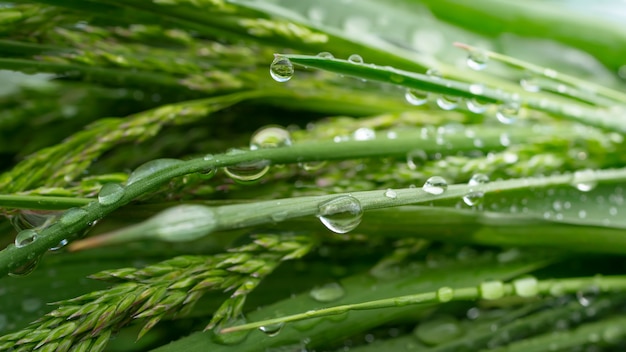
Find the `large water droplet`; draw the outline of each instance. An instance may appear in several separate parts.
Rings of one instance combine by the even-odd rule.
[[[268,336],[270,337],[274,337],[278,335],[284,326],[286,324],[282,323],[277,323],[279,324],[274,324],[260,327],[259,330],[264,333]]]
[[[157,159],[149,161],[141,165],[134,170],[129,176],[126,183],[128,186],[142,179],[169,167],[183,163],[183,160],[175,159],[164,158],[162,159]]]
[[[428,158],[426,152],[420,149],[416,149],[411,151],[407,153],[407,165],[411,170],[415,170],[419,166],[423,164]]]
[[[479,284],[479,291],[482,299],[489,300],[493,300],[501,298],[504,296],[504,287],[502,281],[487,281]]]
[[[254,183],[264,176],[270,170],[270,164],[269,160],[256,160],[254,161],[249,161],[240,163],[236,165],[225,167],[223,171],[237,183],[246,184]],[[245,153],[245,151],[238,149],[233,149],[228,152],[229,155]]]
[[[9,275],[15,277],[22,277],[27,275],[33,272],[37,266],[40,260],[40,257],[34,257],[36,258],[30,260],[26,263],[23,265],[13,269],[9,271]]]
[[[310,297],[319,302],[331,302],[339,299],[345,295],[345,291],[343,287],[338,283],[330,283],[324,285],[313,288],[310,292]]]
[[[597,185],[597,180],[595,180],[595,172],[589,168],[584,170],[580,170],[575,172],[573,176],[572,184],[580,191],[584,192],[588,192],[594,189]]]
[[[332,53],[328,52],[321,52],[317,54],[317,57],[329,59],[333,59],[334,57]]]
[[[103,185],[98,195],[98,200],[100,204],[106,206],[114,204],[120,200],[124,195],[125,192],[123,187],[119,184],[115,183],[108,183]]]
[[[407,89],[405,93],[405,98],[408,103],[415,106],[419,106],[425,104],[428,100],[428,93],[426,92],[414,89]]]
[[[506,124],[511,124],[516,121],[519,114],[520,108],[520,103],[516,101],[509,101],[500,105],[496,113],[496,117],[501,123]]]
[[[435,346],[455,339],[463,335],[464,332],[459,323],[454,317],[446,315],[427,320],[421,323],[416,328],[413,333],[420,341],[428,345]]]
[[[364,61],[362,57],[360,55],[356,54],[353,54],[349,56],[348,61],[354,64],[362,64]]]
[[[463,201],[468,205],[473,207],[479,205],[482,201],[484,197],[484,191],[481,187],[488,183],[489,183],[489,177],[484,174],[479,173],[472,176],[468,184],[470,186],[469,191],[463,198]]]
[[[63,213],[59,220],[61,224],[66,225],[74,224],[75,223],[80,221],[86,217],[88,213],[85,209],[81,208],[70,208]]]
[[[38,232],[32,229],[27,229],[22,231],[21,231],[16,235],[15,242],[15,247],[20,248],[26,247],[27,246],[33,243],[37,240],[38,236]]]
[[[359,201],[352,196],[348,195],[339,196],[319,204],[319,208],[318,216],[323,224],[330,230],[336,233],[346,233],[354,229],[360,224],[362,217],[363,209]]]
[[[488,60],[488,56],[484,51],[480,50],[473,50],[469,52],[467,59],[467,66],[475,70],[482,70],[487,67]]]
[[[363,127],[356,130],[353,135],[354,139],[358,141],[362,141],[371,140],[376,138],[376,133],[373,129],[365,127]]]
[[[285,129],[279,126],[267,126],[258,130],[252,135],[250,143],[250,149],[253,150],[268,148],[272,148],[281,147],[291,146],[292,142],[290,133]]]
[[[278,82],[287,82],[292,78],[294,73],[294,69],[293,65],[289,59],[285,57],[280,56],[276,56],[270,66],[270,74],[273,79]]]
[[[250,330],[241,331],[226,333],[222,333],[218,332],[212,335],[212,340],[218,344],[227,345],[234,345],[238,344],[242,342],[247,338],[250,333]],[[225,325],[224,327],[236,326],[244,324],[248,322],[243,318],[232,320],[232,321]]]
[[[447,190],[448,186],[447,182],[443,177],[439,176],[433,176],[425,181],[422,189],[427,193],[434,195],[438,195],[443,194]]]
[[[452,110],[458,107],[458,104],[460,100],[460,98],[451,96],[444,95],[440,95],[436,100],[437,105],[443,110]]]
[[[454,297],[454,291],[452,288],[448,287],[441,287],[437,292],[437,297],[439,301],[443,303],[451,301]]]
[[[526,278],[521,278],[513,281],[513,285],[516,295],[523,297],[533,297],[537,295],[539,291],[538,290],[538,283],[536,277],[524,277]]]

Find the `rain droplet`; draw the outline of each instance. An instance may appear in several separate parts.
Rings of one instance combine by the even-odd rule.
[[[411,151],[407,153],[407,165],[411,170],[415,170],[418,166],[423,164],[428,158],[428,157],[424,150],[418,149]]]
[[[326,161],[311,161],[307,162],[299,163],[299,166],[303,168],[306,171],[316,171],[320,169],[326,165]]]
[[[317,54],[317,57],[329,59],[333,59],[334,57],[332,53],[328,52],[321,52]]]
[[[482,70],[487,67],[488,59],[488,55],[484,51],[480,50],[473,50],[469,52],[467,59],[467,64],[471,69],[476,70]]]
[[[359,200],[349,195],[343,195],[321,203],[319,206],[318,216],[323,224],[330,230],[336,233],[346,233],[354,229],[360,224],[362,218],[363,210]]]
[[[268,336],[270,337],[274,337],[278,335],[284,326],[285,324],[281,322],[281,323],[274,324],[260,327],[259,330],[264,333]]]
[[[376,133],[373,129],[365,127],[363,127],[356,130],[353,135],[354,139],[358,141],[362,141],[371,140],[376,138]]]
[[[125,191],[123,187],[119,184],[115,183],[108,183],[103,185],[98,195],[98,202],[102,205],[106,206],[114,204],[120,200],[124,195]]]
[[[466,106],[469,111],[477,114],[481,114],[485,112],[488,108],[488,105],[480,102],[475,98],[473,98],[466,101]]]
[[[446,315],[424,321],[417,326],[413,333],[415,337],[425,344],[432,346],[439,345],[458,338],[465,334],[459,323],[454,317]]]
[[[454,291],[452,288],[448,287],[442,287],[437,290],[437,297],[439,301],[443,303],[451,301],[454,297]]]
[[[339,299],[345,295],[345,291],[343,287],[338,283],[329,283],[324,285],[313,288],[310,292],[310,297],[319,302],[330,302],[335,301]]]
[[[23,265],[18,267],[11,270],[10,269],[9,275],[15,277],[22,277],[27,275],[33,272],[39,263],[40,257],[34,257],[36,258],[30,260],[26,263]]]
[[[479,291],[482,299],[489,300],[493,300],[498,299],[504,296],[504,287],[502,281],[487,281],[479,284]]]
[[[442,77],[442,75],[439,70],[433,68],[426,70],[426,75],[434,79],[441,79]]]
[[[540,90],[541,89],[536,77],[531,73],[530,72],[526,74],[525,74],[523,78],[520,81],[520,86],[525,90],[529,92],[539,92]]]
[[[161,159],[156,159],[145,163],[136,168],[129,176],[126,183],[128,186],[151,175],[169,167],[183,163],[183,161],[178,159],[172,159],[165,158]]]
[[[27,229],[22,231],[21,231],[16,235],[15,242],[15,247],[18,248],[22,248],[27,246],[33,243],[37,240],[38,236],[38,232],[32,229]]]
[[[468,194],[463,197],[463,201],[468,205],[473,207],[479,205],[482,201],[484,197],[484,192],[481,187],[489,182],[489,177],[484,174],[479,173],[472,176],[468,184],[470,187]]]
[[[272,78],[276,81],[281,83],[289,81],[293,77],[294,69],[293,65],[289,59],[285,57],[281,56],[276,56],[270,66],[270,74]]]
[[[384,195],[386,198],[395,199],[397,198],[397,194],[394,190],[390,189],[387,189],[384,194]]]
[[[427,193],[434,195],[438,195],[443,194],[447,190],[448,186],[447,182],[443,177],[439,176],[433,176],[425,181],[422,189]]]
[[[50,248],[49,250],[52,251],[57,251],[61,249],[66,246],[69,242],[67,239],[63,239],[55,246]]]
[[[253,161],[241,163],[233,166],[225,167],[224,172],[235,181],[242,184],[248,184],[253,183],[257,181],[263,177],[269,171],[270,167],[270,162],[267,160],[260,160],[256,161]]]
[[[291,146],[292,142],[290,133],[284,128],[280,126],[267,126],[258,130],[252,135],[250,143],[250,150],[254,150],[267,148],[271,148]]]
[[[460,100],[460,98],[451,96],[441,95],[436,100],[437,105],[443,110],[449,111],[454,109],[458,107],[458,104]]]
[[[208,180],[212,178],[216,175],[217,171],[217,169],[215,168],[211,168],[206,171],[202,172],[200,172],[197,174],[200,178],[204,180]]]
[[[516,101],[511,101],[503,103],[499,106],[496,113],[496,117],[501,123],[506,124],[511,124],[515,122],[519,113],[520,109],[520,103]]]
[[[61,224],[66,225],[74,224],[75,223],[80,221],[85,218],[88,214],[88,213],[85,209],[81,208],[78,208],[74,207],[76,208],[71,208],[65,211],[62,215],[59,220]]]
[[[533,297],[537,295],[539,291],[538,290],[538,283],[536,277],[524,277],[526,278],[521,278],[513,281],[513,285],[516,295],[523,297]]]
[[[576,294],[576,298],[580,305],[584,307],[586,307],[590,306],[593,301],[593,300],[597,298],[600,292],[600,290],[598,286],[592,286],[586,289],[577,291]]]
[[[360,55],[356,54],[353,54],[349,56],[348,61],[354,64],[363,64],[363,59]]]
[[[408,103],[415,106],[419,106],[425,104],[428,100],[428,93],[426,92],[414,89],[407,89],[405,93],[405,98]]]
[[[212,335],[212,340],[218,344],[227,345],[234,345],[238,344],[242,342],[247,338],[250,333],[250,330],[241,331],[226,333],[216,333]],[[223,327],[228,327],[232,326],[241,325],[247,323],[246,319],[240,318],[231,321]]]
[[[588,192],[592,190],[597,186],[597,182],[595,179],[595,172],[589,168],[584,170],[580,170],[575,172],[573,176],[573,180],[572,183],[579,191],[584,192]]]

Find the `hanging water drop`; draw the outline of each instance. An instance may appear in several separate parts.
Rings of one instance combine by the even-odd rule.
[[[330,230],[336,233],[346,233],[354,229],[360,224],[362,218],[363,210],[359,200],[349,195],[343,195],[321,203],[318,209],[318,216],[323,224]]]
[[[486,69],[488,60],[488,55],[484,51],[480,50],[472,50],[468,55],[467,60],[467,66],[476,71]]]
[[[458,107],[458,104],[460,100],[460,98],[451,96],[444,95],[440,95],[436,100],[437,105],[443,110],[449,111],[454,109]]]
[[[572,183],[579,191],[584,192],[588,192],[592,190],[597,186],[597,182],[595,179],[595,172],[589,168],[584,170],[579,170],[574,173]]]
[[[240,163],[236,165],[227,167],[224,168],[224,172],[237,183],[246,184],[254,183],[262,178],[268,172],[270,168],[270,164],[268,160],[260,160],[248,162]]]
[[[17,232],[27,229],[36,228],[42,228],[46,227],[56,219],[59,213],[60,212],[46,212],[38,211],[22,210],[17,214],[10,217],[10,221]]]
[[[183,160],[175,159],[164,158],[162,159],[156,159],[145,163],[135,169],[129,176],[127,180],[126,185],[130,185],[151,175],[169,167],[183,163]]]
[[[520,103],[516,101],[509,101],[500,105],[496,113],[496,117],[501,123],[506,124],[511,124],[516,122],[520,109]]]
[[[419,106],[425,104],[428,100],[428,93],[426,92],[414,89],[407,89],[405,93],[405,98],[408,103],[415,106]]]
[[[281,323],[274,324],[260,327],[259,330],[264,333],[268,336],[270,337],[274,337],[278,335],[282,329],[285,324],[281,322]]]
[[[330,283],[324,285],[313,288],[310,292],[310,297],[319,302],[323,302],[323,303],[335,301],[339,299],[345,295],[345,291],[343,287],[338,283]]]
[[[537,79],[534,74],[533,74],[529,72],[524,75],[524,76],[520,81],[520,86],[525,90],[529,92],[539,92],[541,88],[540,87],[539,82],[537,82]]]
[[[326,161],[311,161],[307,162],[299,163],[299,166],[303,168],[306,171],[313,172],[311,171],[316,171],[320,169],[326,165]]]
[[[376,138],[376,133],[373,129],[365,127],[364,127],[357,129],[353,134],[354,139],[358,141],[362,141],[371,140]]]
[[[8,276],[18,277],[22,277],[27,275],[33,272],[36,268],[39,262],[40,258],[41,257],[35,257],[24,264],[16,268],[11,269],[8,274],[10,275]]]
[[[18,248],[22,248],[33,243],[37,240],[38,236],[38,232],[32,229],[28,229],[21,231],[16,235],[15,242],[15,247]]]
[[[280,126],[267,126],[258,130],[251,136],[250,145],[250,150],[291,146],[292,142],[290,133],[284,128]]]
[[[391,199],[396,199],[397,197],[397,192],[391,189],[387,189],[384,194],[385,197]]]
[[[105,206],[112,205],[119,201],[124,195],[125,191],[123,187],[119,184],[115,183],[108,183],[103,185],[98,195],[98,201],[100,204]]]
[[[357,54],[353,54],[349,56],[348,61],[354,64],[363,64],[364,60],[363,59],[360,55]]]
[[[472,176],[468,183],[469,187],[469,192],[463,197],[463,201],[468,205],[473,207],[481,204],[484,197],[484,190],[481,188],[489,182],[489,177],[484,174],[479,173]]]
[[[424,321],[417,326],[413,333],[415,337],[425,344],[427,345],[434,346],[459,338],[464,334],[463,330],[457,319],[452,316],[445,315]]]
[[[65,247],[69,242],[67,239],[64,239],[60,241],[56,246],[49,248],[50,251],[57,251]]]
[[[422,189],[427,193],[434,195],[438,195],[443,194],[447,190],[448,186],[447,182],[443,177],[439,176],[433,176],[425,181]]]
[[[289,81],[293,76],[294,72],[294,68],[292,62],[287,58],[282,56],[276,55],[273,61],[270,66],[270,74],[272,78],[276,81],[281,83]]]
[[[407,153],[407,165],[411,170],[415,170],[420,165],[427,161],[428,157],[424,150],[418,149],[416,149],[411,151]]]
[[[242,343],[246,339],[250,333],[250,330],[245,330],[236,332],[222,333],[218,332],[212,335],[212,340],[218,344],[227,345],[234,345]],[[223,326],[223,328],[228,327],[246,324],[247,320],[242,317],[237,319],[232,320]]]
[[[488,110],[488,105],[480,102],[477,98],[472,98],[466,101],[466,106],[469,111],[477,114],[481,114]]]
[[[329,59],[333,59],[334,57],[332,53],[328,52],[321,52],[317,54],[317,57]]]

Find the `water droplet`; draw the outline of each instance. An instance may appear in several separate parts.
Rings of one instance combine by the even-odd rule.
[[[443,303],[451,301],[454,297],[454,291],[452,288],[448,287],[442,287],[438,289],[437,293],[437,297],[439,301]]]
[[[443,194],[447,190],[448,186],[447,181],[443,177],[439,176],[433,176],[425,181],[422,189],[427,193],[434,195],[438,195]]]
[[[415,170],[418,166],[423,164],[428,158],[428,157],[424,150],[418,149],[411,151],[407,153],[407,165],[411,170]]]
[[[78,208],[74,207],[76,208],[71,208],[65,211],[62,215],[59,220],[61,224],[66,225],[74,224],[75,223],[80,221],[85,218],[88,214],[88,213],[85,209],[81,208]]]
[[[40,257],[34,257],[36,258],[30,260],[26,263],[23,265],[18,267],[11,270],[10,269],[9,275],[15,277],[22,277],[27,275],[33,272],[39,263]]]
[[[597,186],[597,182],[595,179],[595,172],[589,168],[584,170],[579,170],[574,173],[572,183],[579,191],[584,192],[588,192],[592,190]]]
[[[470,186],[468,194],[463,197],[463,201],[468,205],[473,207],[479,205],[482,201],[484,197],[484,192],[481,187],[489,182],[489,178],[487,175],[478,173],[472,176],[468,184]]]
[[[516,295],[523,297],[533,297],[537,295],[539,291],[538,290],[538,283],[536,277],[524,277],[526,278],[521,278],[513,281],[513,285]]]
[[[248,184],[253,183],[257,181],[263,177],[268,172],[270,168],[269,161],[265,160],[257,160],[259,161],[246,162],[224,168],[224,172],[235,181],[242,184]]]
[[[63,239],[55,246],[50,248],[49,250],[52,251],[57,251],[61,249],[66,246],[69,242],[67,239]]]
[[[425,104],[428,100],[428,93],[426,92],[414,89],[407,89],[405,93],[405,98],[408,103],[415,106],[419,106]]]
[[[600,290],[598,286],[592,286],[586,289],[577,291],[576,294],[576,298],[580,305],[584,307],[586,307],[590,306],[593,301],[597,298],[600,293]]]
[[[299,163],[299,166],[303,168],[306,171],[316,171],[320,169],[326,165],[326,161],[311,161],[307,162]]]
[[[98,195],[98,200],[100,204],[106,206],[114,204],[120,200],[124,195],[124,188],[120,184],[114,183],[108,183],[103,185]]]
[[[293,65],[289,59],[285,57],[280,56],[276,56],[270,66],[270,74],[272,78],[276,81],[281,83],[289,81],[293,77],[294,69]]]
[[[439,70],[433,68],[426,70],[426,75],[434,79],[441,79],[442,77],[442,75]]]
[[[541,88],[537,79],[532,73],[528,73],[524,75],[524,76],[520,81],[520,86],[525,90],[529,92],[539,92]]]
[[[183,163],[183,161],[178,159],[172,159],[164,158],[162,159],[157,159],[149,161],[141,165],[134,170],[129,176],[126,183],[128,186],[151,175],[169,167]]]
[[[250,333],[250,330],[245,330],[243,331],[234,332],[228,333],[220,333],[218,332],[212,335],[212,340],[218,344],[227,345],[234,345],[238,344],[242,342],[247,338]],[[241,325],[247,323],[246,318],[240,318],[231,321],[223,327],[227,327]]]
[[[349,56],[348,61],[354,64],[363,64],[363,59],[360,55],[356,54],[353,54]]]
[[[37,240],[38,236],[38,232],[32,229],[28,229],[21,231],[16,235],[15,242],[15,247],[20,248],[22,248],[33,243]]]
[[[390,189],[387,189],[384,194],[384,196],[391,199],[395,199],[397,198],[397,194],[394,190]]]
[[[460,98],[451,96],[441,95],[436,100],[437,105],[443,110],[449,111],[454,109],[458,107],[458,104],[460,100]]]
[[[488,56],[484,51],[480,50],[473,50],[469,52],[467,59],[467,66],[474,70],[483,70],[487,65],[488,60]]]
[[[504,296],[504,287],[502,281],[487,281],[479,284],[479,291],[482,299],[489,300],[493,300],[498,299]]]
[[[343,195],[321,203],[319,206],[318,216],[323,224],[330,230],[337,233],[346,233],[354,229],[360,224],[362,218],[363,210],[359,200],[349,195]]]
[[[496,113],[496,117],[501,123],[506,124],[511,124],[515,122],[519,113],[520,109],[520,103],[516,101],[510,101],[504,103],[500,105]]]
[[[339,299],[345,295],[345,291],[343,287],[338,283],[330,283],[322,286],[317,287],[313,288],[310,292],[310,297],[319,302],[330,302],[335,301]]]
[[[268,336],[270,337],[274,337],[278,335],[282,329],[285,324],[283,323],[277,323],[279,324],[274,324],[260,327],[259,330],[264,333]]]
[[[443,315],[420,323],[413,332],[415,337],[425,344],[432,346],[438,345],[458,338],[465,334],[458,321],[453,316]]]
[[[332,53],[328,52],[321,52],[317,54],[317,57],[329,59],[333,59],[334,57]]]
[[[206,171],[202,172],[200,172],[196,175],[199,175],[197,176],[204,180],[208,180],[212,178],[216,175],[217,171],[217,169],[215,168],[211,168]]]
[[[267,126],[258,130],[252,135],[250,143],[250,150],[254,150],[267,148],[271,148],[291,146],[292,142],[290,133],[284,128],[280,126]]]
[[[363,127],[358,129],[354,132],[353,136],[355,140],[360,141],[371,140],[376,138],[376,133],[373,129],[365,127]]]

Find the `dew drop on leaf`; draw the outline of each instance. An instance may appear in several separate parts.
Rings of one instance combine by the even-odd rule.
[[[525,277],[513,281],[513,285],[515,294],[521,297],[532,297],[537,295],[539,291],[538,288],[538,283],[536,277]]]
[[[356,54],[353,54],[348,57],[348,61],[354,64],[363,64],[364,60],[363,59],[360,55]]]
[[[408,103],[414,106],[419,106],[425,104],[428,100],[428,93],[426,92],[414,89],[407,89],[405,93],[405,98]]]
[[[597,182],[595,179],[595,172],[589,168],[585,170],[580,170],[575,172],[573,176],[572,184],[581,192],[588,192],[592,190],[597,186]]]
[[[428,158],[426,152],[420,149],[416,149],[416,150],[409,151],[407,154],[407,165],[409,169],[413,170],[417,169],[417,167],[423,164]]]
[[[258,130],[251,136],[250,145],[250,150],[255,150],[267,148],[286,147],[292,145],[291,135],[286,129],[280,126],[267,126]]]
[[[276,56],[270,66],[270,74],[272,78],[276,81],[281,83],[289,81],[293,77],[294,73],[294,69],[293,65],[289,59],[285,57],[281,56]]]
[[[317,54],[317,57],[329,59],[333,59],[334,57],[332,53],[328,52],[321,52]]]
[[[417,326],[413,333],[416,338],[423,343],[431,346],[435,346],[458,338],[464,334],[464,331],[457,320],[457,319],[451,316],[445,315],[424,321]]]
[[[365,127],[364,127],[357,129],[353,134],[354,139],[358,141],[362,141],[371,140],[376,138],[376,133],[373,129]]]
[[[454,109],[458,107],[458,102],[459,104],[460,99],[457,97],[442,95],[436,99],[437,106],[443,110],[449,111]]]
[[[329,283],[322,286],[318,286],[314,288],[310,291],[310,297],[319,302],[330,302],[335,301],[339,299],[345,295],[345,290],[340,284],[335,282],[336,283]]]
[[[149,161],[141,165],[134,170],[129,176],[126,183],[128,186],[151,175],[169,167],[183,163],[183,161],[179,159],[163,158]]]
[[[481,298],[487,300],[493,300],[498,299],[504,296],[504,287],[502,281],[487,281],[479,284],[479,290]]]
[[[36,257],[32,259],[31,259],[23,265],[20,266],[9,271],[9,275],[15,277],[22,277],[27,275],[33,272],[39,263],[40,257]]]
[[[320,169],[326,165],[326,161],[311,161],[307,162],[299,163],[299,166],[306,171],[316,171]]]
[[[362,220],[363,210],[360,202],[352,196],[348,195],[339,196],[319,204],[317,217],[318,216],[321,222],[330,230],[336,233],[346,233],[352,230],[358,226]]]
[[[487,67],[488,59],[488,55],[484,51],[480,50],[472,50],[468,55],[467,60],[467,64],[471,69],[479,71],[484,69]]]
[[[38,232],[32,229],[21,230],[16,236],[15,239],[15,247],[18,248],[22,248],[27,246],[33,243],[37,240],[38,236]]]
[[[434,195],[438,195],[443,194],[447,190],[448,186],[447,182],[443,177],[439,176],[433,176],[425,181],[422,189],[427,193]]]
[[[441,302],[443,303],[451,301],[454,297],[454,291],[452,288],[448,287],[442,287],[437,290],[437,299]]]
[[[264,326],[259,327],[259,330],[264,333],[268,336],[270,337],[274,337],[278,335],[281,331],[285,324],[283,323],[278,323],[276,324],[275,324]]]
[[[433,68],[426,70],[426,75],[434,79],[441,79],[442,77],[442,75],[439,70]]]
[[[227,345],[235,345],[243,342],[247,338],[250,333],[250,330],[245,330],[241,331],[224,333],[217,332],[212,335],[212,340],[218,344]],[[225,327],[240,325],[247,323],[245,318],[233,319],[230,323],[229,323],[224,326]]]
[[[481,186],[486,185],[489,181],[489,177],[484,174],[479,173],[472,176],[468,183],[469,187],[469,192],[463,197],[463,201],[468,205],[473,207],[481,204],[484,197],[484,192]]]
[[[49,250],[52,251],[57,251],[65,247],[69,242],[67,239],[63,239],[55,246],[50,248]]]
[[[66,225],[74,224],[75,223],[80,221],[86,217],[88,213],[87,213],[86,209],[74,207],[76,208],[71,208],[65,211],[61,216],[59,220],[61,224]]]
[[[520,81],[520,85],[525,91],[530,92],[539,92],[541,88],[540,87],[539,83],[536,78],[532,73],[528,73],[524,75],[524,76]]]
[[[397,192],[392,189],[387,189],[384,194],[385,197],[391,199],[396,199],[397,197]]]
[[[511,124],[516,122],[519,114],[520,108],[520,103],[516,101],[509,101],[500,105],[496,113],[496,117],[498,121],[504,124]]]
[[[482,103],[476,98],[471,98],[466,101],[466,106],[469,111],[478,114],[484,113],[488,108],[488,106],[486,103]]]
[[[100,204],[106,206],[114,204],[120,200],[124,195],[125,191],[123,187],[119,184],[115,183],[108,183],[103,185],[98,195],[98,200]]]
[[[230,166],[224,168],[224,172],[231,178],[236,182],[242,184],[249,184],[254,183],[261,179],[268,172],[270,168],[270,164],[268,160],[259,160],[253,161],[240,163],[236,165]]]

